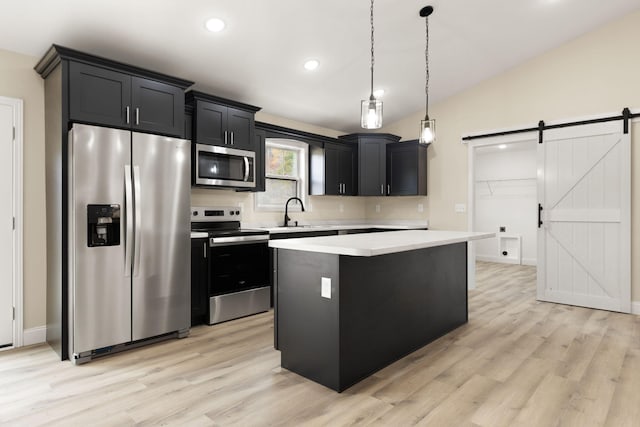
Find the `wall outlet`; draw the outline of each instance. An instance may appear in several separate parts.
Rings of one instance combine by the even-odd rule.
[[[418,213],[419,212],[424,212],[424,207],[422,203],[419,203],[417,206]]]
[[[344,212],[344,206],[341,202],[339,205],[339,212],[342,213]]]
[[[462,203],[457,203],[459,204],[455,204],[455,212],[458,213],[465,213],[466,211],[466,204]]]
[[[381,206],[378,204],[376,204],[375,207],[375,211],[376,213],[380,213],[381,209]]]
[[[331,299],[331,278],[323,277],[321,279],[321,297],[329,299]]]
[[[504,226],[500,226],[499,229],[500,232],[506,232],[506,227]]]

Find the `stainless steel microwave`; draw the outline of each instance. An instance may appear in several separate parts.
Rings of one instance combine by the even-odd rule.
[[[255,153],[251,151],[228,148],[224,147],[200,144],[195,144],[195,176],[194,183],[197,185],[204,185],[234,187],[249,188],[255,187]]]

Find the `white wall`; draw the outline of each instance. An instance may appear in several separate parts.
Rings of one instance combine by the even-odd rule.
[[[520,253],[523,264],[536,265],[536,229],[537,207],[536,168],[536,141],[507,144],[503,150],[498,145],[475,148],[474,172],[475,190],[475,203],[474,230],[496,232],[503,235],[519,235],[521,240]],[[477,257],[482,260],[500,262],[510,259],[502,256],[497,237],[479,241],[475,243]],[[501,225],[507,228],[505,233],[499,233]]]

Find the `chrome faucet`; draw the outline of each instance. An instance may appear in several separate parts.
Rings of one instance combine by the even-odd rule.
[[[291,197],[286,201],[285,206],[284,223],[284,227],[287,227],[289,222],[291,219],[288,215],[288,205],[291,200],[298,200],[301,206],[301,211],[304,212],[305,210],[303,203],[301,199],[297,197]]]

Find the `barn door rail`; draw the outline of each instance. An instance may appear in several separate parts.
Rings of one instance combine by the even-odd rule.
[[[509,135],[536,131],[539,132],[539,143],[543,143],[542,135],[544,130],[548,130],[576,126],[622,120],[624,121],[623,128],[623,134],[629,134],[629,122],[631,119],[640,117],[640,113],[632,113],[628,107],[625,107],[622,111],[620,115],[577,121],[546,125],[543,119],[539,121],[538,126],[491,133],[465,136],[461,139],[464,141],[468,141],[478,139]]]

